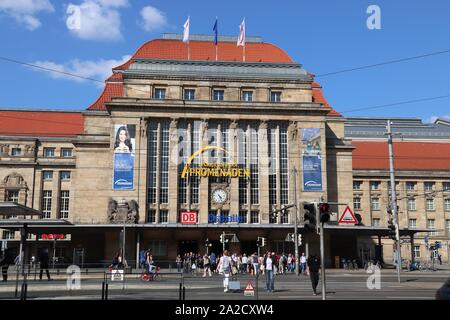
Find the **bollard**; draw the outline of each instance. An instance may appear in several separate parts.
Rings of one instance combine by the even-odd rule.
[[[105,283],[103,280],[102,285],[102,296],[101,300],[105,300]]]
[[[185,288],[183,285],[183,299],[181,300],[185,300]]]
[[[179,287],[179,300],[182,300],[182,285],[180,282]]]
[[[108,300],[108,285],[106,282],[105,289],[105,300]]]

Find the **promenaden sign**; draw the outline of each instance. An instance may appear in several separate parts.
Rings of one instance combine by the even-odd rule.
[[[215,149],[220,150],[226,153],[226,150],[220,147],[214,146],[207,146],[200,149],[191,155],[183,169],[181,176],[182,179],[186,178],[186,175],[190,176],[207,177],[240,177],[250,177],[250,173],[249,169],[241,168],[239,164],[235,163],[202,163],[200,167],[191,167],[191,164],[195,157],[206,151],[211,149]]]

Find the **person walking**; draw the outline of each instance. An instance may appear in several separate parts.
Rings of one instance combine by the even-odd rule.
[[[180,254],[178,254],[176,260],[177,272],[180,273],[181,271],[182,264],[182,260]]]
[[[214,252],[213,251],[210,255],[210,265],[211,263],[210,269],[214,272],[215,272],[217,265],[216,260],[216,256]]]
[[[244,274],[248,273],[248,258],[246,254],[244,252],[242,259],[242,273]]]
[[[0,264],[2,272],[2,277],[3,277],[2,281],[5,282],[7,281],[8,277],[8,269],[10,265],[14,264],[14,256],[12,253],[11,249],[6,249],[4,252],[2,259],[0,260]]]
[[[302,255],[300,259],[301,267],[301,274],[302,272],[305,276],[306,274],[307,260],[305,254],[306,253],[302,253]]]
[[[43,272],[45,269],[47,277],[49,281],[52,280],[49,273],[49,255],[48,248],[44,248],[41,252],[41,253],[39,257],[40,265],[40,269],[39,280],[43,280],[42,279]]]
[[[255,277],[259,274],[259,270],[258,257],[256,252],[251,256],[252,262],[254,275]]]
[[[264,259],[263,263],[265,267],[266,277],[266,286],[267,292],[273,292],[274,290],[274,272],[276,261],[274,256],[269,252],[268,252]]]
[[[210,259],[206,253],[203,257],[203,268],[204,272],[203,273],[203,277],[206,277],[207,272],[208,273],[210,278],[212,275],[211,270],[211,266]]]
[[[311,255],[307,260],[307,264],[311,282],[313,291],[313,295],[315,296],[317,295],[317,291],[316,290],[319,280],[320,261],[318,257],[315,255]]]
[[[225,250],[222,257],[221,257],[217,266],[217,271],[224,276],[223,282],[224,292],[228,292],[229,277],[231,272],[231,258],[230,258],[228,250]]]

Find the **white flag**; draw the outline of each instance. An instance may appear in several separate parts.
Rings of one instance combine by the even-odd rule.
[[[183,42],[189,42],[189,36],[190,22],[190,18],[189,16],[184,25],[183,39]]]
[[[237,46],[245,46],[245,17],[240,25],[240,31],[237,43]]]

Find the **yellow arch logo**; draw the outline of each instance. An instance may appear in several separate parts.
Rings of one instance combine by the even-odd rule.
[[[183,169],[181,176],[181,178],[185,178],[187,171],[190,165],[196,156],[208,150],[214,149],[223,151],[226,153],[228,152],[223,148],[216,146],[206,146],[202,148],[193,153],[189,158],[186,164]]]

